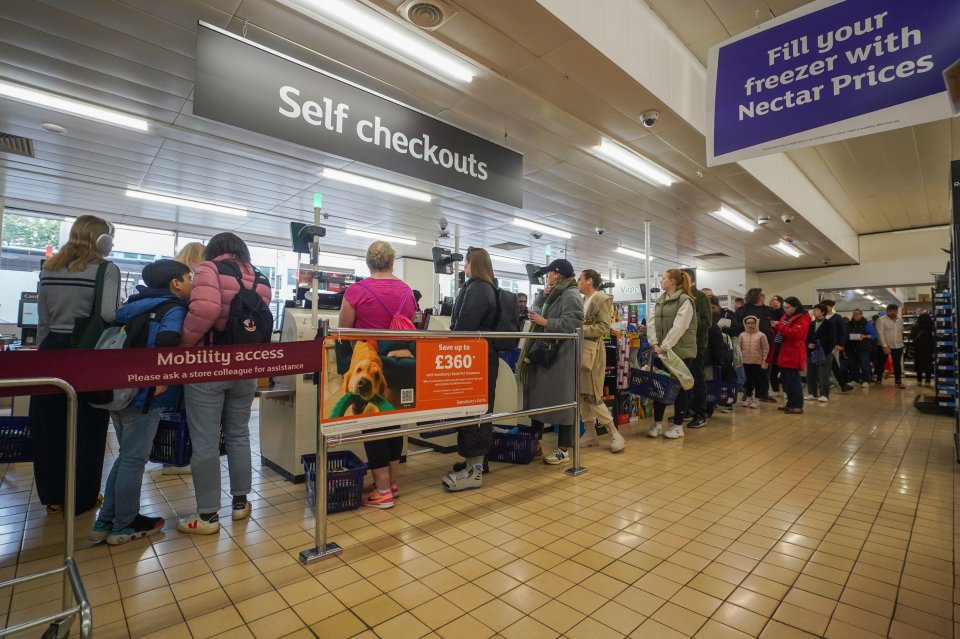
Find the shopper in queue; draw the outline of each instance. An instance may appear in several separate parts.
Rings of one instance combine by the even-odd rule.
[[[691,281],[687,273],[677,269],[670,269],[665,272],[661,282],[662,293],[656,302],[653,320],[647,323],[647,336],[650,344],[656,354],[662,355],[671,350],[682,359],[688,369],[696,365],[698,317],[694,305]],[[654,400],[654,423],[646,432],[647,437],[657,437],[662,434],[665,438],[674,439],[684,437],[683,420],[687,407],[690,392],[680,389],[674,404],[673,424],[664,431],[663,426],[666,404]],[[659,368],[665,370],[660,360],[655,360],[655,365]]]
[[[759,320],[754,316],[746,316],[743,321],[744,330],[738,337],[740,348],[742,353],[743,369],[745,374],[744,393],[744,407],[758,409],[760,402],[756,394],[761,385],[761,380],[768,366],[767,360],[770,348],[766,335],[759,331]]]
[[[466,251],[464,263],[465,284],[460,288],[452,309],[451,330],[460,331],[490,331],[496,328],[498,321],[497,286],[490,256],[485,249],[472,247]],[[486,457],[493,445],[493,425],[489,422],[474,426],[467,426],[457,429],[457,452],[465,460],[454,465],[452,472],[443,477],[442,484],[451,492],[481,488],[483,474],[489,471]],[[487,353],[487,378],[488,414],[493,412],[499,365],[499,352],[488,342]]]
[[[412,289],[394,274],[396,253],[389,242],[378,240],[369,245],[366,255],[366,264],[370,272],[370,276],[347,288],[339,314],[338,327],[375,330],[389,330],[394,314],[413,319],[416,313],[416,305]],[[393,507],[395,497],[399,495],[398,478],[400,460],[403,448],[403,436],[364,442],[364,447],[374,483],[365,488],[361,502],[363,506],[382,509]]]
[[[883,380],[881,376],[885,368],[888,358],[892,358],[896,389],[906,388],[902,382],[902,362],[904,347],[904,324],[899,315],[899,305],[890,303],[886,308],[886,314],[879,317],[876,323],[878,338],[878,343],[881,349],[881,364],[879,368],[878,383]]]
[[[584,297],[584,324],[583,329],[584,351],[581,361],[586,361],[587,351],[592,350],[593,354],[590,370],[581,369],[580,396],[579,400],[581,418],[586,426],[586,432],[581,441],[583,445],[590,446],[599,443],[595,425],[598,421],[610,435],[610,449],[614,454],[623,451],[626,443],[614,419],[604,401],[604,382],[606,374],[606,348],[604,338],[609,332],[614,315],[612,297],[599,290],[603,282],[601,277],[597,271],[589,269],[580,273],[577,283],[579,290]]]
[[[852,313],[852,317],[847,326],[848,333],[846,349],[851,366],[850,373],[853,381],[860,383],[862,388],[869,388],[872,380],[872,375],[870,366],[872,345],[875,343],[876,335],[872,322],[865,318],[861,309],[855,309]]]
[[[693,415],[687,426],[691,428],[700,428],[707,425],[707,414],[705,366],[708,357],[709,341],[709,333],[714,321],[709,297],[696,287],[696,269],[680,269],[688,275],[691,285],[691,292],[697,317],[697,357],[690,371],[694,380],[694,385],[688,403],[688,410]]]
[[[771,348],[768,357],[768,362],[769,366],[764,377],[764,382],[768,383],[769,387],[766,399],[761,398],[761,401],[775,402],[774,397],[778,396],[781,392],[781,370],[773,363],[779,352],[779,345],[773,343],[771,334],[766,335],[771,342]],[[783,309],[783,297],[779,295],[773,295],[770,300],[769,309],[769,322],[772,324],[780,321],[785,313]],[[772,391],[772,397],[769,392]]]
[[[82,214],[72,225],[68,240],[53,257],[46,261],[40,274],[38,304],[38,341],[40,350],[58,350],[75,348],[74,329],[87,318],[98,318],[108,324],[115,319],[120,293],[120,269],[106,259],[112,249],[112,226],[100,217]],[[61,512],[64,504],[67,410],[66,397],[59,393],[55,395],[35,396],[30,400],[31,436],[34,477],[40,502],[46,506],[47,512]],[[75,514],[87,512],[103,500],[99,495],[109,418],[108,412],[81,401],[77,405],[76,494]],[[100,308],[94,308],[98,288],[101,292]]]
[[[805,399],[823,402],[829,401],[831,365],[833,361],[834,348],[837,340],[834,323],[827,318],[829,308],[826,304],[820,303],[813,307],[814,318],[808,329],[807,342],[807,376],[808,394]],[[815,364],[811,356],[815,354],[819,347],[823,359]]]
[[[936,346],[935,323],[928,310],[924,309],[920,313],[910,333],[913,350],[914,365],[917,377],[917,386],[930,386],[932,379]]]
[[[233,520],[243,520],[249,516],[252,506],[248,498],[252,488],[252,477],[249,421],[257,383],[254,378],[230,381],[199,383],[185,386],[184,397],[192,448],[191,467],[196,495],[197,513],[181,520],[177,527],[179,531],[190,534],[216,534],[220,528],[218,512],[221,506],[220,437],[222,432],[227,455]],[[239,291],[241,283],[237,277],[219,272],[217,263],[226,262],[235,266],[245,289],[252,289],[268,306],[272,298],[271,289],[252,265],[249,249],[242,239],[233,233],[225,232],[211,238],[205,249],[205,261],[195,267],[189,309],[183,324],[180,346],[198,346],[217,341],[217,334],[226,331],[232,301]]]
[[[576,343],[573,339],[557,341],[526,339],[517,363],[516,377],[523,384],[524,406],[529,409],[575,401],[575,377]],[[557,259],[537,272],[546,278],[546,285],[527,313],[533,332],[572,333],[584,323],[583,300],[578,289],[573,266],[566,259]],[[538,434],[542,433],[545,422],[559,425],[558,446],[554,452],[544,457],[544,463],[554,465],[566,463],[570,459],[567,449],[573,445],[574,425],[578,425],[575,410],[567,409],[538,415],[530,421]]]
[[[90,541],[105,541],[112,546],[160,532],[166,522],[163,518],[140,515],[141,486],[144,472],[161,419],[161,413],[175,408],[181,403],[181,386],[164,387],[141,388],[126,407],[112,412],[111,416],[120,449],[106,481],[103,504],[89,536]],[[128,333],[139,320],[145,347],[173,347],[179,344],[192,288],[192,276],[189,268],[183,263],[168,259],[162,259],[144,266],[142,277],[144,282],[117,312],[116,320],[127,327]]]
[[[203,243],[196,241],[185,244],[173,259],[178,262],[182,263],[189,267],[192,271],[200,264],[206,261],[205,252],[205,247]]]
[[[777,408],[789,414],[802,414],[804,405],[803,387],[800,373],[807,365],[807,349],[806,344],[811,319],[798,298],[790,296],[784,300],[784,315],[781,320],[771,324],[777,357],[774,363],[781,369],[781,378],[786,398],[786,405]]]

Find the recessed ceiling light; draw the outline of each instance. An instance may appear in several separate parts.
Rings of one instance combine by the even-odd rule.
[[[740,213],[722,204],[720,210],[711,212],[710,215],[732,227],[745,231],[750,232],[757,230],[757,225]]]
[[[238,216],[248,216],[247,209],[240,207],[216,203],[200,201],[155,193],[151,193],[132,189],[128,189],[125,193],[128,197],[185,207]]]
[[[492,253],[489,253],[491,259],[509,263],[513,263],[523,265],[527,263],[527,261],[511,257],[504,256]]]
[[[344,232],[348,235],[373,239],[387,241],[387,242],[414,246],[417,242],[413,239],[400,237],[360,230],[347,228]]]
[[[476,73],[475,69],[444,48],[398,24],[377,11],[357,2],[342,0],[279,0],[282,4],[333,25],[343,32],[368,38],[378,45],[390,50],[399,57],[417,66],[431,70],[448,78],[467,83],[471,82]]]
[[[514,217],[512,224],[558,237],[566,239],[572,238],[572,234],[568,232],[564,231],[545,225],[520,218]]]
[[[341,171],[329,168],[325,168],[320,172],[322,177],[355,185],[370,189],[395,195],[423,202],[429,202],[433,199],[430,194],[394,184],[355,174]]]
[[[607,139],[602,139],[601,144],[595,148],[597,153],[621,169],[655,185],[668,187],[678,180],[673,175],[655,163],[615,142]]]
[[[114,125],[122,126],[143,131],[148,131],[148,122],[144,119],[127,115],[119,112],[57,95],[4,81],[0,81],[0,96],[27,103],[36,105]]]
[[[66,128],[60,125],[53,123],[46,122],[41,124],[41,127],[45,130],[49,132],[61,135],[65,134],[68,130]]]
[[[799,258],[802,254],[801,252],[789,244],[783,241],[781,241],[776,244],[770,247],[788,256]]]

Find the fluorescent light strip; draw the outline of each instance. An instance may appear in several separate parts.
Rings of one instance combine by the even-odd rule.
[[[324,168],[320,174],[322,177],[359,186],[373,190],[391,194],[406,198],[424,202],[429,202],[433,199],[430,194],[420,191],[397,185],[366,177],[329,168]]]
[[[711,212],[710,215],[732,227],[749,232],[753,232],[758,229],[756,225],[742,214],[722,204],[720,210]]]
[[[776,244],[771,246],[771,248],[791,257],[799,258],[802,254],[801,252],[792,246],[783,241],[781,241]]]
[[[185,207],[238,216],[248,216],[247,209],[220,204],[193,200],[177,197],[129,189],[125,191],[128,197]]]
[[[518,264],[525,265],[528,261],[521,260],[516,258],[504,256],[496,254],[490,253],[491,259],[500,261],[505,262]]]
[[[865,296],[866,294],[866,292],[864,290],[860,289],[855,289],[855,291],[858,295]]]
[[[602,139],[601,144],[595,148],[597,153],[613,163],[620,169],[637,176],[651,184],[668,187],[678,180],[674,176],[656,164],[640,155],[608,139]]]
[[[0,96],[23,102],[40,106],[94,120],[147,132],[149,126],[147,120],[131,116],[112,110],[45,92],[0,80]]]
[[[302,13],[313,13],[317,16],[359,35],[368,37],[380,45],[391,50],[401,58],[434,71],[454,80],[470,83],[475,75],[475,70],[445,49],[416,34],[396,24],[384,15],[357,2],[341,0],[280,0],[280,2]]]
[[[347,228],[344,232],[348,235],[386,241],[392,243],[416,246],[416,240],[394,236]]]
[[[616,252],[622,254],[630,256],[640,260],[647,259],[650,261],[654,260],[653,256],[648,257],[642,252],[621,246],[616,248]]]
[[[572,234],[568,232],[564,231],[548,226],[520,218],[514,217],[512,224],[533,230],[535,230],[547,234],[566,239],[572,238]]]

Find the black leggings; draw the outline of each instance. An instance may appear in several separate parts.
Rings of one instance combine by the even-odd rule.
[[[493,443],[493,424],[488,422],[475,426],[467,426],[457,429],[457,446],[459,455],[465,458],[478,457],[487,455],[492,447]],[[498,352],[489,344],[488,349],[488,402],[487,413],[494,413],[494,408],[500,358]]]
[[[568,448],[573,446],[573,433],[574,427],[571,425],[558,425],[558,447],[563,448]],[[542,436],[544,425],[544,423],[538,420],[531,419],[531,424],[538,434],[538,439]]]
[[[393,438],[364,442],[364,447],[368,461],[368,466],[371,470],[388,467],[391,461],[399,461],[402,455],[403,443],[403,437],[395,437]],[[368,433],[386,429],[373,429],[362,432]]]

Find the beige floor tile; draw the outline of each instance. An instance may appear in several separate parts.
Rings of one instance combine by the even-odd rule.
[[[282,637],[287,637],[293,633],[305,629],[305,624],[289,607],[256,620],[249,624],[248,628],[257,639],[278,639]]]
[[[447,599],[441,596],[433,599],[414,608],[410,611],[414,616],[431,629],[438,629],[463,616],[465,611]]]
[[[561,633],[531,617],[526,617],[505,629],[499,633],[507,639],[555,639],[561,636]]]
[[[349,611],[344,611],[339,613],[310,626],[310,628],[317,636],[326,639],[346,639],[360,633],[366,629],[366,625],[358,618]],[[385,639],[384,634],[380,636]]]
[[[410,613],[406,612],[373,628],[374,632],[382,639],[391,639],[395,637],[401,637],[413,639],[417,639],[429,633],[430,629]]]

